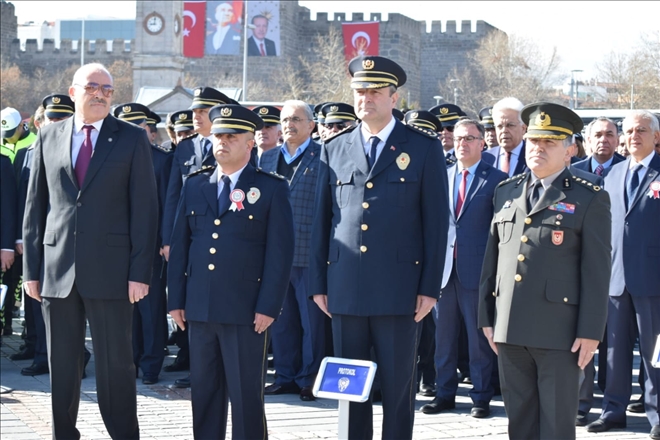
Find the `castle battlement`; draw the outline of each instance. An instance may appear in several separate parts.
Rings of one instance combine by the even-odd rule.
[[[37,55],[50,56],[55,54],[60,55],[70,54],[75,55],[80,53],[80,43],[75,49],[73,46],[73,40],[67,39],[60,40],[59,49],[55,45],[55,40],[51,39],[44,39],[41,51],[38,47],[38,43],[36,39],[27,39],[25,45],[25,49],[21,50],[20,40],[16,38],[12,40],[10,50],[11,58],[16,58],[27,55]],[[112,40],[111,50],[108,50],[107,40],[103,39],[85,40],[84,47],[87,54],[93,55],[101,57],[106,56],[122,56],[133,51],[135,41],[131,39],[130,50],[125,50],[125,41],[121,39],[116,39]]]

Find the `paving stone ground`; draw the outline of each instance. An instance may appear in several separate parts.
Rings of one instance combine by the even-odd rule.
[[[20,376],[20,369],[30,365],[32,361],[10,361],[9,356],[17,351],[23,341],[18,334],[3,337],[0,349],[0,385],[14,389],[11,393],[0,395],[0,440],[32,440],[51,439],[50,387],[48,375],[32,377]],[[137,392],[138,414],[142,439],[175,440],[192,440],[192,418],[189,389],[172,388],[174,380],[187,374],[162,372],[159,384],[145,385],[137,379]],[[470,385],[460,384],[457,399],[457,409],[437,415],[424,415],[418,409],[432,398],[418,396],[414,433],[414,439],[507,439],[507,420],[501,398],[497,397],[491,403],[492,416],[485,419],[475,419],[469,416],[471,402],[468,396]],[[333,439],[338,437],[337,424],[338,413],[336,402],[322,399],[312,402],[301,402],[297,395],[266,396],[266,410],[270,440],[283,440]],[[88,377],[82,381],[81,400],[77,424],[83,439],[96,440],[109,438],[98,409],[95,386],[94,359],[93,355],[87,370]],[[628,429],[590,435],[585,428],[577,428],[577,437],[581,439],[639,439],[648,438],[650,427],[645,415],[628,413]],[[381,438],[382,408],[377,403],[374,407],[374,438]],[[598,418],[602,395],[597,393],[590,420]],[[633,391],[636,399],[640,392],[635,379]],[[15,332],[21,333],[22,328],[19,320],[14,326]],[[88,334],[87,347],[93,352],[91,340]],[[635,357],[635,365],[639,365],[639,353]],[[174,359],[171,355],[164,363],[168,364]],[[267,379],[273,381],[272,370]],[[226,438],[232,438],[229,431]]]

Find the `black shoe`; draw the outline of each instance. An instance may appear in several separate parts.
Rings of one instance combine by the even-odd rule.
[[[34,363],[29,367],[23,368],[21,371],[21,375],[28,376],[35,376],[40,375],[49,374],[49,367],[47,362],[42,362],[38,363]]]
[[[470,415],[475,418],[484,418],[490,416],[490,408],[488,402],[474,402],[471,410]]]
[[[436,414],[446,410],[455,409],[455,401],[451,401],[443,399],[437,396],[433,401],[427,404],[423,405],[420,409],[422,413],[429,414]]]
[[[159,379],[158,375],[152,374],[144,374],[142,379],[142,383],[146,385],[149,385],[158,383]]]
[[[163,367],[163,371],[168,372],[175,372],[186,371],[190,369],[190,365],[189,360],[182,360],[178,357],[177,357],[172,364],[167,365]]]
[[[274,383],[265,387],[264,394],[268,395],[291,394],[297,394],[301,392],[301,389],[294,383],[284,384],[280,384]]]
[[[174,385],[174,387],[179,388],[189,388],[191,387],[190,376],[188,376],[188,377],[180,379],[175,380]]]
[[[576,420],[575,425],[581,427],[586,426],[588,422],[588,413],[587,413],[583,411],[578,411],[578,413],[576,417]]]
[[[432,397],[436,396],[436,388],[434,385],[421,383],[419,391],[419,394],[423,396]]]
[[[466,373],[461,373],[459,381],[461,383],[472,384],[471,377]]]
[[[612,429],[622,429],[626,428],[626,422],[613,422],[605,419],[599,418],[599,419],[587,425],[587,431],[595,433],[604,432],[608,431]]]
[[[650,438],[654,440],[660,440],[660,425],[655,425],[650,432]]]
[[[30,349],[26,348],[12,355],[11,354],[10,359],[16,361],[21,360],[25,360],[34,359],[35,354],[34,349]]]
[[[645,413],[644,401],[635,401],[637,402],[630,403],[627,407],[627,411],[633,413]]]
[[[314,396],[312,391],[312,387],[308,386],[304,387],[302,387],[300,391],[300,399],[303,401],[312,401],[316,400],[315,396]]]

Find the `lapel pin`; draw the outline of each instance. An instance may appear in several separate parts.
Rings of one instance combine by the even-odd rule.
[[[108,142],[112,142],[112,138],[108,138]]]
[[[395,151],[396,150],[395,146],[391,146],[390,149],[391,151]]]

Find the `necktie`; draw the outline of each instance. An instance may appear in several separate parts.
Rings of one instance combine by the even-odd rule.
[[[370,139],[371,143],[371,147],[370,152],[367,159],[368,159],[369,168],[372,169],[375,163],[377,156],[377,147],[380,141],[379,137],[373,136]]]
[[[265,51],[263,42],[261,43],[260,44],[260,50],[261,56],[266,56],[266,52]]]
[[[538,202],[540,197],[539,194],[540,188],[542,184],[540,179],[539,178],[532,186],[529,190],[528,197],[528,212],[531,212],[534,207]]]
[[[626,208],[628,209],[630,205],[634,200],[640,181],[639,180],[639,170],[644,166],[641,164],[636,164],[631,171],[632,175],[626,192]]]
[[[462,179],[459,186],[458,195],[455,208],[455,216],[458,217],[461,212],[462,207],[465,199],[467,183],[467,178],[469,174],[469,170],[465,169],[462,172]]]
[[[203,142],[203,157],[204,159],[207,155],[210,149],[211,143],[208,139],[205,139],[201,142]]]
[[[77,157],[75,167],[75,172],[79,188],[83,188],[82,187],[91,159],[93,150],[92,148],[91,133],[94,128],[92,125],[84,125],[82,129],[85,135],[85,139],[84,139]]]
[[[231,187],[231,179],[227,175],[223,175],[221,179],[223,181],[224,185],[218,199],[218,211],[219,215],[221,215],[228,210],[231,205],[230,195]]]
[[[599,176],[602,176],[604,169],[603,165],[601,164],[600,164],[596,167],[595,172],[595,174]]]
[[[505,153],[502,159],[502,166],[501,171],[505,172],[505,173],[509,174],[510,170],[510,162],[511,152],[505,152]]]

